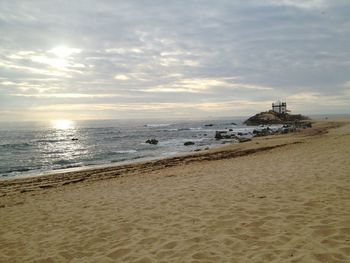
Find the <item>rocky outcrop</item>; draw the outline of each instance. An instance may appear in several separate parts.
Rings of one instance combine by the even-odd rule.
[[[277,132],[279,131],[274,131],[272,130],[268,127],[266,128],[258,130],[256,128],[253,132],[253,137],[261,137],[271,135],[276,133]]]
[[[195,143],[191,141],[188,141],[184,143],[184,146],[188,146],[196,144]]]
[[[147,139],[145,143],[147,143],[153,145],[157,145],[159,141],[155,139],[148,139],[148,141]]]
[[[306,116],[304,116],[300,114],[294,115],[286,113],[277,113],[273,111],[268,111],[266,112],[262,112],[255,115],[251,117],[244,122],[244,124],[249,125],[262,125],[277,124],[296,123],[304,121],[310,119]]]
[[[229,133],[226,131],[216,131],[215,135],[215,139],[217,140],[226,139],[234,139],[238,140],[238,139],[237,135],[233,133]]]

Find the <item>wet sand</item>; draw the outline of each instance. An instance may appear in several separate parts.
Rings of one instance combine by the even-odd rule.
[[[0,181],[0,262],[350,262],[350,121],[319,122],[311,129],[303,130],[299,133],[257,138],[252,141],[195,154],[149,162],[23,179]]]

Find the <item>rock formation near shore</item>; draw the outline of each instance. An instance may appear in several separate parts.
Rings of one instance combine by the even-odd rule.
[[[300,122],[305,120],[309,120],[309,117],[299,114],[294,115],[286,113],[279,113],[272,111],[268,111],[266,112],[262,112],[255,115],[251,117],[244,122],[244,124],[249,125],[259,125],[278,124],[282,124]]]
[[[149,139],[144,143],[147,143],[153,145],[157,145],[159,141],[155,139]]]

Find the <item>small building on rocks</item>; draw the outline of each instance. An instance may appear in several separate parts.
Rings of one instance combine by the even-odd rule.
[[[286,102],[282,102],[278,101],[273,103],[272,104],[272,111],[276,112],[277,113],[287,113],[287,106]]]

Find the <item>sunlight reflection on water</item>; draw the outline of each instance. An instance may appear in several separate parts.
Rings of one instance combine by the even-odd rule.
[[[84,138],[79,137],[79,132],[74,121],[68,120],[57,120],[51,121],[51,126],[55,129],[45,138],[50,142],[41,146],[46,153],[47,158],[46,161],[52,160],[54,165],[52,166],[55,168],[60,166],[64,164],[74,163],[74,158],[78,155],[82,155],[89,154],[80,140]]]
[[[62,129],[64,130],[69,129],[73,129],[74,127],[74,122],[70,120],[55,120],[51,122],[53,123],[52,124],[53,128],[58,129]]]

